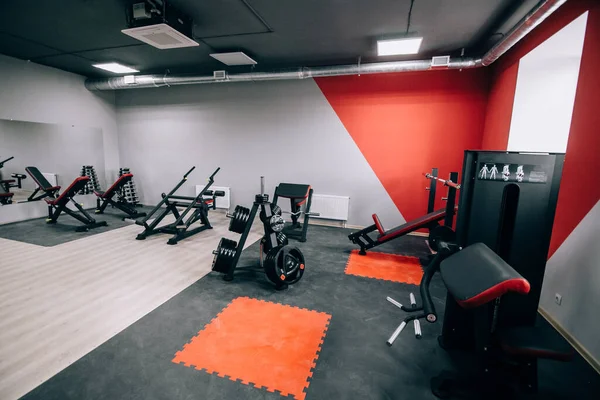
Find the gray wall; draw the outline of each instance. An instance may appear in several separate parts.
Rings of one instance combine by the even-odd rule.
[[[58,185],[65,187],[71,183],[75,177],[79,176],[82,165],[94,165],[101,187],[106,189],[103,144],[103,137],[101,129],[78,126],[38,123],[18,121],[0,120],[0,158],[4,159],[14,155],[14,160],[7,162],[0,172],[5,179],[9,179],[11,173],[19,173],[26,174],[25,167],[34,166],[40,169],[40,171],[58,174]],[[37,187],[29,176],[23,182],[23,189],[33,190]]]
[[[115,94],[111,92],[90,92],[84,86],[84,77],[52,68],[0,55],[0,119],[51,123],[101,128],[103,135],[103,141],[106,175],[108,181],[117,177],[119,165],[119,157],[115,108]]]
[[[598,318],[600,307],[600,249],[598,245],[600,238],[600,200],[595,205],[552,256],[547,263],[540,302],[540,306],[567,332],[575,338],[600,365],[600,331],[598,323]],[[562,301],[560,306],[555,301],[555,293],[562,294]]]
[[[119,129],[120,157],[123,165],[132,169],[143,203],[150,204],[159,202],[161,192],[168,192],[193,164],[197,167],[187,186],[181,189],[181,193],[193,194],[193,185],[202,183],[217,166],[222,167],[214,185],[232,187],[232,205],[239,204],[250,205],[259,189],[259,177],[264,174],[267,184],[267,192],[272,194],[276,184],[283,182],[307,183],[312,185],[316,193],[351,197],[349,225],[367,225],[372,223],[370,214],[377,211],[386,225],[390,226],[405,221],[380,182],[314,81],[310,80],[206,85],[121,91],[117,93],[117,118]]]

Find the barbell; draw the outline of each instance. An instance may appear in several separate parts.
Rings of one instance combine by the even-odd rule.
[[[459,188],[460,190],[461,185],[449,180],[442,179],[434,176],[429,173],[425,173],[423,174],[426,178],[430,179],[434,179],[438,181],[444,185],[444,186],[448,186],[458,190]]]

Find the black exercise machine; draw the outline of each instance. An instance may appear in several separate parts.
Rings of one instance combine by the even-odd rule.
[[[90,178],[86,176],[82,177],[80,176],[75,179],[62,194],[55,199],[53,198],[46,198],[44,199],[48,205],[48,218],[46,219],[46,223],[54,224],[63,212],[78,220],[85,225],[77,228],[76,231],[79,232],[86,231],[90,229],[107,225],[106,221],[100,221],[98,222],[94,219],[85,211],[81,205],[74,200],[74,196],[78,194],[86,185]],[[80,213],[75,212],[67,207],[70,201]]]
[[[411,293],[411,307],[402,305],[388,297],[389,301],[409,313],[387,342],[390,346],[410,321],[414,321],[415,335],[421,337],[420,319],[436,323],[437,317],[429,291],[432,276],[439,271],[448,290],[442,333],[438,341],[442,348],[474,351],[477,363],[473,373],[460,375],[444,373],[432,380],[432,392],[442,398],[470,393],[474,391],[511,398],[505,391],[517,389],[535,392],[537,388],[537,360],[541,358],[562,361],[569,361],[574,353],[566,341],[555,332],[546,332],[535,326],[537,311],[549,245],[564,158],[564,154],[544,154],[466,151],[464,160],[461,194],[456,236],[450,227],[437,227],[431,232],[430,239],[437,253],[425,271],[420,287],[422,305],[418,306]]]
[[[35,201],[40,200],[47,197],[54,198],[58,195],[61,188],[60,186],[52,186],[39,170],[38,168],[31,166],[25,168],[26,172],[30,175],[34,182],[36,183],[37,187],[33,193],[28,197],[27,201]],[[40,195],[36,197],[36,194],[41,191]]]
[[[351,242],[360,246],[359,255],[366,255],[366,250],[371,249],[382,244],[422,228],[426,228],[431,230],[439,225],[438,222],[444,219],[444,226],[452,226],[455,213],[456,191],[460,189],[460,185],[456,183],[458,179],[458,172],[452,172],[448,180],[441,179],[437,177],[437,169],[434,168],[431,174],[427,173],[423,175],[431,181],[429,190],[430,192],[428,204],[428,214],[386,231],[376,213],[372,215],[375,224],[353,233],[348,236]],[[433,211],[436,191],[436,183],[439,182],[448,187],[448,191],[445,208]],[[369,234],[377,230],[379,234],[376,239],[372,238]]]
[[[225,195],[225,191],[219,190],[207,190],[203,193],[203,197],[206,203],[208,204],[210,209],[216,210],[216,201],[217,197],[224,197]]]
[[[214,176],[219,172],[220,167],[215,170],[212,175],[208,178],[208,182],[196,197],[184,196],[179,196],[174,194],[187,180],[189,174],[195,169],[195,165],[185,174],[180,182],[167,194],[162,193],[162,199],[150,213],[146,217],[141,220],[137,220],[136,224],[144,226],[145,230],[136,237],[137,240],[143,240],[147,237],[159,233],[166,233],[174,235],[166,242],[172,246],[184,239],[207,229],[213,229],[208,219],[209,201],[204,199],[203,195],[212,185],[214,181]],[[175,218],[175,221],[169,224],[158,227],[158,224],[171,212]],[[152,216],[160,210],[163,205],[162,211],[155,217],[151,223],[148,223]],[[191,225],[198,221],[202,224],[198,227],[190,229]],[[179,208],[185,209],[180,213]]]
[[[22,189],[22,180],[26,179],[26,175],[16,173],[12,173],[11,176],[13,179],[0,180],[0,184],[3,188],[2,193],[6,194],[9,193],[11,188],[15,188]],[[3,168],[5,163],[15,158],[13,156],[0,162],[0,168]]]
[[[128,214],[123,219],[129,218],[133,219],[146,216],[147,213],[139,212],[135,209],[135,205],[128,203],[122,194],[122,189],[133,179],[133,174],[125,173],[120,176],[110,187],[108,190],[104,191],[94,190],[94,193],[97,197],[97,206],[95,212],[96,213],[101,215],[109,204]]]
[[[4,185],[0,185],[0,205],[5,205],[12,204],[12,198],[15,194],[11,192],[6,189]]]
[[[292,221],[290,225],[284,228],[283,232],[288,237],[297,239],[301,242],[305,243],[310,216],[319,216],[319,213],[314,213],[310,211],[312,200],[313,190],[310,185],[300,184],[281,183],[276,187],[272,203],[276,205],[279,198],[288,198],[290,201],[291,212],[284,212],[289,213]],[[299,221],[303,213],[304,219],[301,225]]]
[[[251,209],[237,205],[233,213],[226,216],[231,219],[229,226],[230,231],[242,234],[238,243],[226,238],[222,238],[213,254],[215,255],[212,266],[213,271],[224,274],[223,280],[231,281],[256,215],[260,209],[259,217],[263,224],[264,230],[264,235],[260,242],[260,253],[259,257],[260,265],[268,279],[274,284],[277,290],[286,289],[288,285],[297,283],[303,276],[305,269],[305,259],[299,248],[289,245],[286,235],[282,232],[285,224],[280,207],[274,203],[269,202],[269,195],[264,193],[264,177],[261,177],[261,193],[255,196],[255,200]]]

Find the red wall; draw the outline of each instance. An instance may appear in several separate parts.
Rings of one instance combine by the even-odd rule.
[[[419,217],[426,212],[428,193],[423,189],[428,185],[421,173],[430,171],[432,167],[439,167],[441,177],[447,177],[450,171],[461,171],[464,149],[475,149],[480,148],[486,110],[489,73],[487,69],[455,70],[320,78],[316,79],[318,85],[400,211],[407,220]],[[443,207],[440,197],[445,192],[441,190],[437,206]],[[364,210],[369,213],[378,210]]]
[[[482,143],[485,149],[505,150],[507,145],[517,76],[518,63],[521,58],[558,31],[585,12],[589,10],[586,33],[567,149],[550,251],[550,256],[556,250],[600,198],[600,185],[588,183],[590,177],[581,171],[595,171],[600,147],[600,111],[598,107],[600,97],[600,0],[570,0],[492,66],[493,70],[488,109]]]

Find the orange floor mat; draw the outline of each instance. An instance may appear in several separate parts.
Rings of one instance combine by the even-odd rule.
[[[211,373],[216,373],[220,376],[245,384],[252,384],[256,387],[262,387],[271,392],[279,391],[282,396],[292,395],[297,399],[302,400],[309,385],[308,378],[310,378],[325,336],[331,316],[325,313],[243,297],[239,297],[234,300],[179,351],[171,361]]]
[[[423,275],[423,271],[418,258],[416,257],[405,256],[371,251],[364,256],[358,254],[358,250],[353,250],[350,255],[346,266],[345,273],[358,276],[392,281],[410,284],[419,284]]]

